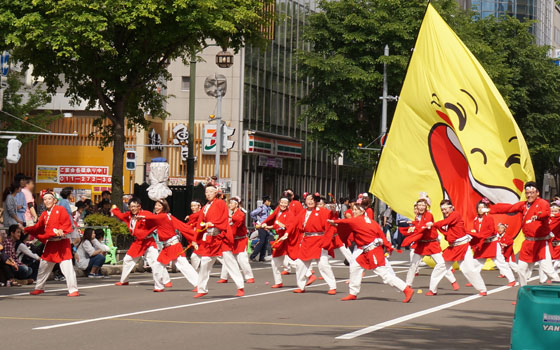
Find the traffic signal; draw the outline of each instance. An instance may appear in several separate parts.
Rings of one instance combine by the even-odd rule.
[[[131,171],[136,170],[136,151],[126,151],[126,170],[127,170]]]
[[[8,141],[7,154],[6,159],[8,163],[14,164],[18,162],[21,156],[19,152],[20,148],[22,144],[19,140],[15,139],[11,139]]]
[[[222,125],[222,153],[226,153],[228,149],[232,149],[235,145],[235,141],[232,141],[228,139],[228,137],[233,136],[235,132],[236,128],[229,127],[226,125]]]

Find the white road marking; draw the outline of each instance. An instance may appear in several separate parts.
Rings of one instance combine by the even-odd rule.
[[[380,330],[384,328],[388,327],[420,317],[455,306],[480,298],[482,297],[477,294],[463,298],[444,304],[427,309],[403,316],[368,327],[349,333],[337,337],[334,339],[340,339],[347,340],[351,339]],[[497,293],[514,287],[503,286],[494,289],[487,292],[488,295]],[[531,281],[539,278],[538,276],[528,280]]]
[[[33,328],[33,330],[44,330],[77,325],[118,318],[138,315],[163,311],[185,308],[222,302],[232,301],[243,298],[249,298],[280,293],[284,293],[294,290],[298,288],[288,288],[290,289],[285,289],[242,296],[244,297],[233,297],[214,300],[210,300],[188,304],[179,305],[161,308],[153,309],[121,314],[102,317],[71,322],[39,327]],[[327,285],[327,283],[323,283],[319,284],[315,284],[305,288],[307,289]],[[335,281],[338,283],[346,282],[348,279]],[[378,276],[367,276],[362,279],[373,278]],[[395,273],[400,273],[405,271],[399,271]]]

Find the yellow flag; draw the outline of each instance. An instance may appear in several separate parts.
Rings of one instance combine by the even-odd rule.
[[[449,197],[469,227],[476,214],[476,203],[485,197],[494,203],[513,203],[520,200],[524,182],[534,179],[534,172],[525,140],[505,102],[486,72],[474,56],[432,6],[428,5],[402,89],[391,126],[370,191],[398,212],[409,217],[413,217],[413,204],[419,197],[420,192],[426,192],[431,199],[434,217],[440,218],[439,201]]]

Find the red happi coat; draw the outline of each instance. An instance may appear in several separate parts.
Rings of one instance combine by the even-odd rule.
[[[327,228],[333,232],[329,235],[332,235],[332,239],[327,248],[329,254],[332,258],[336,258],[335,257],[334,249],[337,249],[344,246],[344,244],[339,234],[338,229],[334,226],[328,225],[331,227]],[[331,211],[330,219],[333,220],[337,220],[339,219],[338,214],[339,213]],[[345,236],[345,234],[342,235]]]
[[[551,241],[550,251],[551,253],[551,258],[554,260],[560,260],[560,214],[556,214],[559,216],[553,216],[551,215],[549,223],[550,229],[554,236],[554,237]]]
[[[248,244],[247,228],[245,222],[246,214],[239,208],[231,215],[228,229],[229,229],[234,240],[233,243],[233,254],[238,254],[246,251]]]
[[[475,217],[473,224],[473,231],[470,233],[473,238],[470,243],[470,244],[473,249],[473,255],[474,259],[496,258],[497,250],[498,240],[493,241],[485,244],[485,240],[495,236],[496,234],[496,227],[493,218],[488,215],[484,215],[481,217]]]
[[[374,215],[373,209],[371,208],[367,208],[366,211],[367,216],[372,220],[375,220]]]
[[[231,251],[233,247],[233,237],[228,229],[229,225],[229,210],[225,202],[220,199],[216,198],[212,201],[207,203],[202,209],[197,226],[198,232],[196,240],[199,244],[199,248],[196,254],[200,256],[221,256],[223,251]],[[203,240],[206,229],[200,225],[202,222],[207,223],[212,223],[214,227],[221,231],[220,235],[214,236],[206,235],[205,241]]]
[[[289,208],[288,208],[290,211],[292,216],[296,217],[303,211],[304,211],[303,205],[299,201],[295,200],[292,200],[289,205]]]
[[[195,233],[195,238],[198,236],[196,232],[199,219],[202,214],[203,214],[201,209],[200,211],[199,211],[188,216],[188,218],[187,225],[191,226],[194,229]],[[199,255],[198,253],[198,249],[197,249],[193,251],[193,254]],[[200,246],[200,242],[196,241],[196,245]]]
[[[355,217],[346,219],[335,220],[339,229],[346,229],[351,230],[354,234],[354,238],[357,245],[360,250],[377,239],[382,241],[382,244],[367,252],[361,254],[356,258],[356,262],[365,269],[374,269],[380,266],[385,266],[385,257],[383,247],[384,246],[391,250],[392,250],[391,244],[386,240],[385,235],[378,223],[373,220],[366,214]]]
[[[545,259],[546,255],[546,240],[544,240],[550,233],[549,219],[550,217],[550,206],[548,202],[541,198],[537,198],[530,206],[525,200],[512,205],[503,203],[497,204],[491,207],[491,213],[523,213],[522,230],[526,238],[541,239],[533,241],[526,239],[523,241],[519,255],[519,260],[529,263],[533,263]],[[534,216],[538,218],[534,221],[530,220]]]
[[[402,245],[406,246],[415,241],[413,248],[416,254],[425,256],[434,254],[441,253],[441,246],[438,237],[437,230],[432,226],[431,228],[425,227],[428,222],[434,223],[434,219],[432,213],[425,211],[422,215],[418,216],[413,222],[414,231],[408,235],[403,241]]]
[[[53,241],[49,241],[50,238],[55,239],[57,236],[53,229],[59,229],[63,231],[65,235],[71,233],[73,230],[71,218],[64,207],[55,205],[50,210],[46,210],[43,212],[35,225],[29,227],[25,227],[25,232],[39,239],[45,246],[43,253],[41,257],[43,260],[54,263],[59,263],[63,261],[72,259],[72,251],[70,239],[64,239]]]
[[[443,252],[443,257],[445,261],[462,261],[470,247],[468,243],[453,247],[453,245],[457,239],[461,238],[467,235],[463,219],[457,211],[452,211],[449,216],[440,221],[436,222],[433,226],[435,227],[443,234],[450,245]]]
[[[513,248],[514,241],[512,236],[507,234],[508,233],[504,233],[504,234],[500,236],[499,241],[498,241],[501,247],[502,253],[504,257],[506,262],[515,261],[515,256]]]
[[[329,230],[329,225],[327,221],[330,217],[331,211],[324,208],[319,208],[317,207],[311,210],[308,209],[301,212],[296,218],[293,227],[289,232],[289,234],[298,234],[301,238],[297,255],[298,258],[304,261],[320,258],[322,250],[327,247],[332,239],[332,230]],[[305,236],[305,232],[323,232],[323,235],[315,236]],[[307,221],[306,218],[307,212],[310,212]]]
[[[163,243],[172,238],[177,236],[176,231],[179,231],[188,241],[192,241],[194,237],[194,229],[189,225],[182,222],[169,213],[150,214],[145,216],[145,220],[150,224],[153,224],[156,228],[159,241]],[[169,246],[164,246],[160,253],[159,253],[157,261],[164,265],[170,264],[168,262],[175,261],[180,256],[186,257],[181,243],[179,242]]]
[[[272,226],[280,239],[288,231],[288,236],[286,240],[273,242],[273,257],[278,257],[286,255],[297,256],[296,252],[299,244],[298,236],[295,232],[289,233],[288,227],[292,226],[294,218],[291,211],[289,208],[281,212],[279,206],[261,223],[268,226]],[[280,227],[277,223],[281,223],[285,227]]]
[[[143,256],[149,247],[153,247],[157,249],[157,246],[153,237],[151,234],[157,228],[152,223],[148,224],[144,218],[136,220],[129,211],[123,213],[117,208],[115,208],[110,211],[117,218],[126,223],[132,236],[136,237],[135,241],[131,245],[126,254],[133,258]],[[140,210],[137,216],[144,217],[147,215],[151,215],[150,211]]]

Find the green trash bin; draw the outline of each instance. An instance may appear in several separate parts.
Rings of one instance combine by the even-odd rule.
[[[511,350],[545,350],[560,349],[560,286],[525,286],[519,289],[511,336]]]

